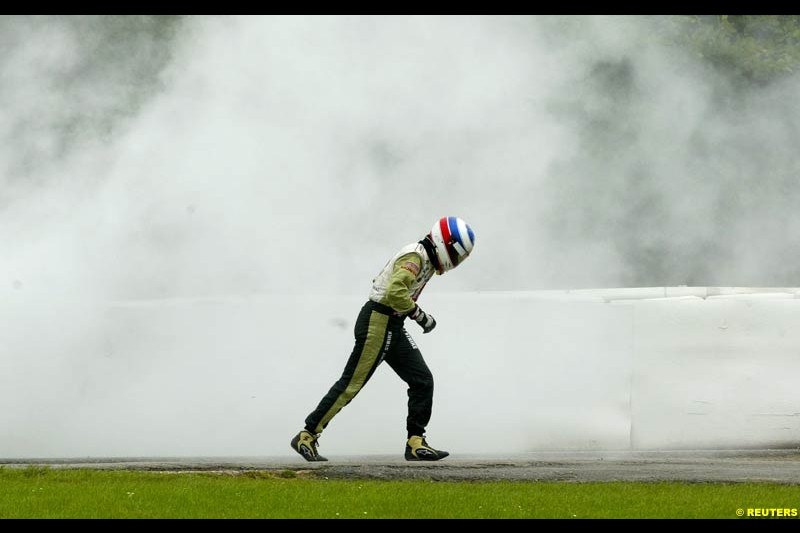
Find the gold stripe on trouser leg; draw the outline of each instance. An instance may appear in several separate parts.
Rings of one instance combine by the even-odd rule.
[[[345,390],[336,400],[315,429],[315,433],[320,433],[327,424],[360,390],[363,386],[369,373],[380,353],[385,335],[389,318],[387,315],[372,311],[370,316],[367,337],[355,370]]]

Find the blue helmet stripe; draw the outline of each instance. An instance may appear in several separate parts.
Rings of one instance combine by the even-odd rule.
[[[468,225],[467,224],[468,237],[469,235],[470,243],[473,244],[474,244],[475,238],[474,239],[474,234],[470,226]]]
[[[448,217],[448,224],[451,235],[457,242],[463,246],[463,241],[460,235],[459,231],[456,217]]]

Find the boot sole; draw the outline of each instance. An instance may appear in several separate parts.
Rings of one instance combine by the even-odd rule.
[[[427,458],[420,458],[412,456],[406,455],[405,458],[407,461],[420,462],[429,462],[438,461],[443,459],[449,456],[449,452],[443,452],[435,457]]]

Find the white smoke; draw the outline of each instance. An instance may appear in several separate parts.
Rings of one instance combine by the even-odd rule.
[[[99,384],[125,365],[93,375],[92,352],[111,326],[102,311],[107,302],[154,298],[285,294],[366,296],[372,277],[398,248],[423,236],[438,217],[455,214],[470,222],[477,236],[474,255],[459,270],[434,280],[427,292],[676,284],[783,285],[798,273],[789,236],[798,225],[792,183],[800,115],[795,105],[796,76],[761,91],[737,92],[698,60],[652,35],[652,21],[640,18],[400,17],[197,17],[172,23],[105,18],[10,18],[3,21],[0,96],[0,244],[0,312],[6,319],[2,402],[26,404],[32,390],[69,391],[6,423],[9,434],[26,435],[38,416],[55,417],[92,403]],[[158,361],[130,366],[130,375],[142,378],[160,370]],[[24,446],[0,446],[0,455],[25,454]],[[146,399],[135,408],[141,414],[154,407]],[[351,321],[356,308],[340,312]],[[75,391],[74,382],[94,384]]]

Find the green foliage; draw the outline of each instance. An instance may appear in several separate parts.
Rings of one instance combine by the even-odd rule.
[[[553,202],[544,208],[542,223],[558,241],[596,246],[597,256],[610,250],[609,262],[620,260],[625,270],[609,282],[626,286],[698,285],[793,286],[800,277],[794,250],[777,237],[800,221],[796,208],[800,195],[796,182],[800,167],[796,153],[800,129],[793,97],[800,64],[800,16],[724,16],[671,15],[665,16],[551,18],[542,21],[543,32],[554,48],[579,61],[576,73],[547,101],[548,109],[563,127],[573,133],[573,153],[552,162],[542,191]],[[741,261],[741,250],[762,248],[771,258],[762,259],[758,269]]]
[[[652,17],[661,35],[673,43],[685,46],[696,56],[704,60],[714,68],[733,77],[759,84],[764,84],[800,70],[800,15],[719,15],[711,16],[689,15]]]

